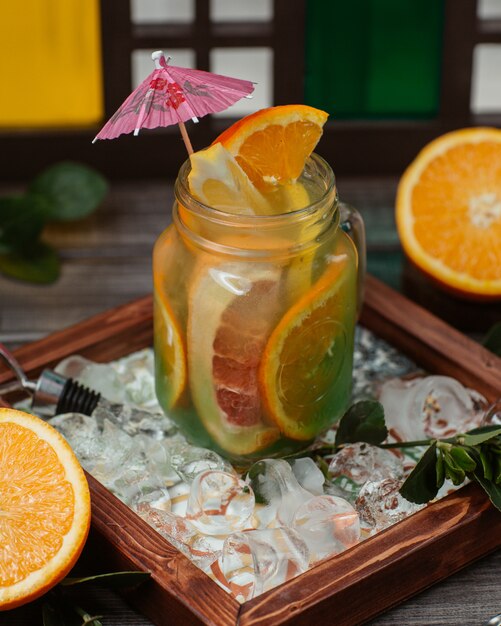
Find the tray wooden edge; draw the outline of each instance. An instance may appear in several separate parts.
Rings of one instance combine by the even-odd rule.
[[[233,626],[237,625],[240,604],[157,532],[89,474],[87,475],[92,497],[92,519],[91,532],[84,553],[85,565],[93,572],[131,569],[150,572],[151,579],[124,594],[129,602],[157,624],[173,624],[224,626]]]
[[[484,493],[474,485],[466,487],[346,552],[323,562],[299,577],[247,603],[240,605],[157,533],[94,479],[89,477],[93,500],[93,518],[90,545],[99,559],[105,558],[107,566],[152,570],[152,580],[127,596],[133,604],[158,624],[171,623],[174,615],[187,624],[255,626],[269,624],[311,624],[312,619],[330,617],[329,612],[334,605],[337,620],[343,614],[343,624],[359,624],[436,582],[501,545],[500,515],[490,504]],[[501,395],[501,360],[447,324],[369,275],[361,323],[411,356],[417,363],[431,371],[456,377],[466,385],[476,388],[491,400]],[[152,341],[152,297],[148,296],[100,314],[17,350],[15,355],[30,376],[72,354],[78,353],[98,361],[111,360],[150,345]],[[450,549],[451,559],[446,568],[441,564],[426,568],[426,576],[419,575],[419,563],[423,557],[433,561],[439,549]],[[415,543],[416,523],[430,526],[430,534],[426,540]],[[401,568],[409,566],[414,573],[412,584],[402,584]],[[0,365],[0,383],[13,379],[10,373]],[[430,523],[437,515],[443,517],[443,524]],[[404,542],[399,550],[386,551],[399,542]],[[362,593],[365,597],[362,607],[356,608]],[[381,606],[381,594],[391,591]],[[159,561],[153,558],[159,552]]]
[[[471,484],[419,511],[406,519],[349,550],[320,563],[304,574],[244,604],[238,626],[310,625],[315,621],[332,624],[333,614],[337,623],[347,626],[356,626],[397,604],[448,576],[477,559],[501,546],[501,513],[494,508],[477,485]]]

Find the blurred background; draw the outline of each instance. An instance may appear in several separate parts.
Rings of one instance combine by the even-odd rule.
[[[451,129],[477,125],[501,126],[501,0],[359,0],[350,3],[334,0],[114,0],[26,0],[22,3],[4,3],[0,31],[2,95],[0,99],[1,195],[21,193],[32,178],[54,163],[70,160],[90,166],[111,182],[109,194],[96,212],[73,223],[50,223],[43,228],[42,239],[57,250],[62,263],[55,282],[41,286],[0,276],[0,339],[16,346],[109,307],[151,292],[150,260],[153,241],[169,223],[173,181],[186,153],[177,128],[173,127],[91,144],[92,138],[141,80],[152,71],[151,52],[160,48],[173,57],[171,63],[257,81],[254,97],[188,127],[195,150],[202,148],[238,117],[268,105],[302,102],[327,110],[331,116],[317,151],[329,161],[337,175],[340,197],[360,209],[367,224],[369,271],[465,331],[480,332],[501,317],[499,306],[458,302],[435,291],[405,264],[394,223],[394,198],[399,176],[427,142]]]
[[[350,3],[328,0],[252,0],[85,0],[27,0],[21,5],[6,3],[0,28],[2,87],[4,95],[0,103],[0,124],[3,152],[8,155],[0,173],[2,180],[24,180],[57,159],[76,158],[99,168],[105,174],[114,178],[174,176],[185,156],[176,128],[147,133],[139,140],[129,137],[92,147],[89,141],[129,94],[152,71],[151,52],[161,48],[171,55],[173,64],[251,79],[258,82],[253,100],[244,101],[190,129],[195,148],[205,146],[231,119],[272,104],[303,102],[330,112],[331,118],[320,148],[340,175],[399,174],[428,140],[450,129],[474,125],[497,125],[501,118],[501,0],[360,0]]]

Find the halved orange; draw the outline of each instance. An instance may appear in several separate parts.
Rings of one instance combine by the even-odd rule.
[[[412,262],[446,289],[462,296],[477,298],[501,298],[501,130],[493,128],[471,128],[451,132],[433,141],[421,151],[406,171],[399,184],[396,205],[396,222],[402,246]]]
[[[315,148],[322,134],[322,129],[328,117],[327,113],[306,105],[286,105],[263,109],[238,121],[220,135],[213,143],[220,143],[227,148],[258,189],[266,190],[270,185],[293,183],[298,178],[303,170],[306,160]]]
[[[210,269],[202,263],[190,291],[190,302],[187,337],[190,387],[194,404],[201,421],[216,443],[229,454],[238,456],[250,454],[267,447],[277,440],[280,433],[276,426],[264,421],[257,376],[260,359],[268,337],[279,316],[280,302],[279,269],[267,264],[250,267],[243,263],[222,263]]]
[[[55,429],[40,419],[17,410],[0,408],[0,610],[11,609],[39,597],[63,578],[71,569],[79,556],[87,538],[91,519],[90,496],[85,475],[69,445]]]
[[[354,251],[352,242],[343,233],[338,250],[321,276],[305,294],[287,311],[270,336],[263,354],[259,372],[261,394],[269,417],[287,437],[297,440],[310,440],[340,417],[349,401],[356,302],[356,264],[353,260]]]

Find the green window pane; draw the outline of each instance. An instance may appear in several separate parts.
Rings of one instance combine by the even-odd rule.
[[[443,21],[443,0],[354,0],[350,3],[338,0],[314,0],[307,3],[306,57],[306,87],[305,100],[308,104],[324,109],[337,118],[365,118],[432,117],[438,113]]]

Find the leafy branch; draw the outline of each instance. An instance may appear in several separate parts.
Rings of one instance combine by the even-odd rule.
[[[0,198],[0,272],[12,278],[41,284],[54,282],[58,278],[60,270],[60,262],[56,251],[41,239],[42,231],[48,222],[67,222],[81,219],[93,212],[103,199],[107,192],[108,186],[105,180],[100,174],[84,165],[70,162],[62,162],[47,169],[34,179],[24,194]]]
[[[479,427],[446,439],[428,439],[416,441],[385,443],[388,433],[384,418],[384,410],[382,405],[375,401],[362,401],[351,406],[340,421],[336,436],[334,447],[324,447],[311,450],[310,455],[321,457],[334,454],[337,450],[350,443],[363,442],[385,448],[407,448],[427,446],[426,450],[400,489],[400,493],[411,502],[422,504],[434,499],[447,478],[456,486],[463,484],[466,478],[477,481],[486,492],[494,506],[501,511],[501,426],[493,425]]]

